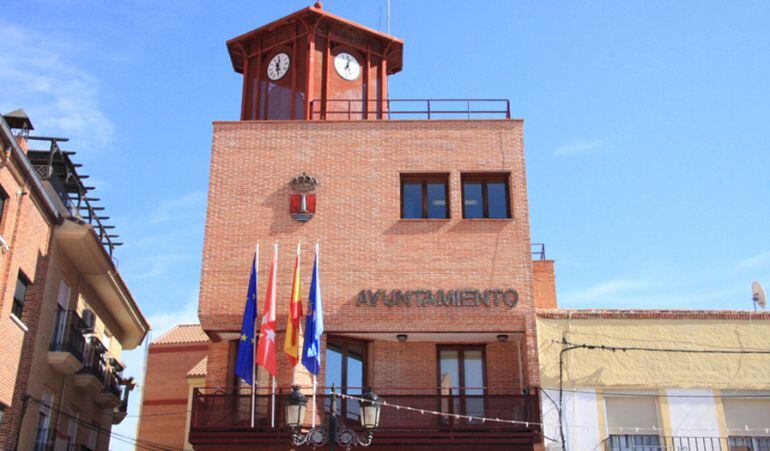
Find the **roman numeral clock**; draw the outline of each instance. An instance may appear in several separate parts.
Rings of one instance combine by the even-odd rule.
[[[235,71],[243,74],[242,120],[317,120],[381,119],[386,117],[387,77],[402,70],[403,42],[391,36],[354,23],[329,13],[317,1],[315,5],[230,40],[227,45]]]

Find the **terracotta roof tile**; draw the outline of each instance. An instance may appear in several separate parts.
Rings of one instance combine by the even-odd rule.
[[[201,343],[210,341],[208,337],[199,324],[183,324],[176,326],[153,341],[152,344],[173,344],[196,343]]]
[[[206,376],[207,372],[207,357],[205,357],[200,361],[187,373],[187,377],[201,377]]]

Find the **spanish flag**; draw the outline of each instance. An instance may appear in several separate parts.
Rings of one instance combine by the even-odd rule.
[[[300,352],[300,319],[302,311],[302,307],[300,291],[300,245],[298,244],[293,280],[290,304],[285,336],[284,351],[289,357],[294,367],[298,364]]]

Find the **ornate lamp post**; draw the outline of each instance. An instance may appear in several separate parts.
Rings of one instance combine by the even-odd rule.
[[[382,402],[378,396],[369,389],[364,394],[360,403],[359,410],[360,421],[366,432],[365,436],[360,436],[354,431],[338,420],[337,409],[337,399],[334,386],[332,386],[331,410],[327,420],[327,424],[319,425],[302,433],[303,419],[306,411],[307,399],[299,390],[299,386],[292,386],[292,393],[285,399],[286,423],[292,430],[292,442],[294,446],[310,445],[316,448],[329,444],[329,449],[334,450],[335,444],[347,449],[353,446],[367,447],[372,443],[374,430],[378,427]]]

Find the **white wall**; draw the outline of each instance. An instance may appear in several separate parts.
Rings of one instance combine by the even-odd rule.
[[[596,450],[600,444],[598,409],[597,398],[594,390],[589,388],[575,390],[582,393],[576,393],[571,391],[563,393],[563,413],[564,431],[567,447],[571,451],[583,451]],[[554,439],[558,442],[551,442],[547,438],[545,442],[548,449],[550,444],[556,449],[560,449],[558,441],[560,437],[558,417],[558,410],[554,404],[547,396],[543,395],[542,403],[543,407],[544,434],[550,438]],[[558,390],[544,390],[557,404],[559,395]]]

